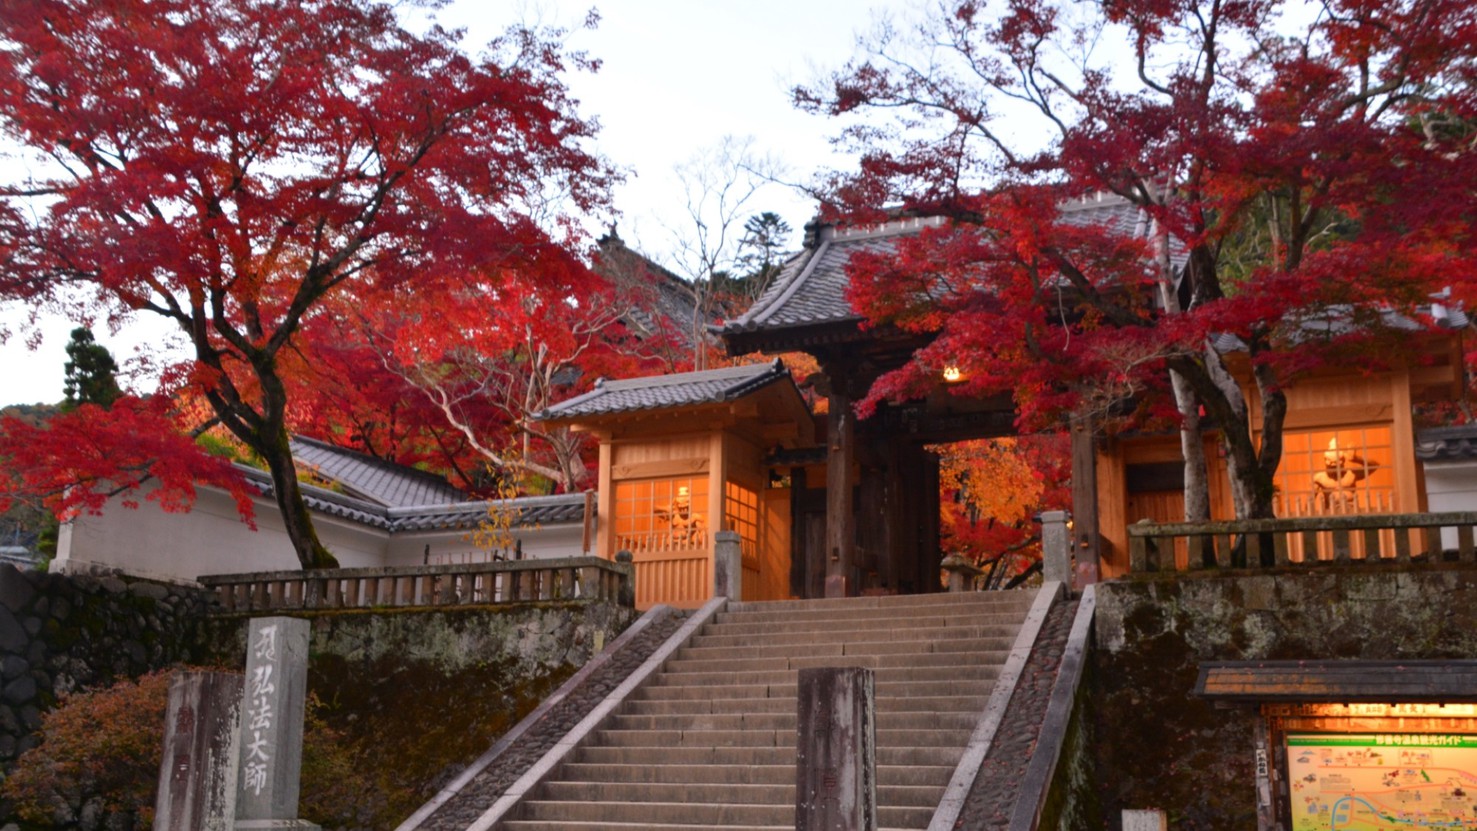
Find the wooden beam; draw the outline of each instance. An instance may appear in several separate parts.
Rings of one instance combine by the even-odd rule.
[[[686,459],[664,460],[611,465],[611,474],[614,480],[626,480],[640,478],[651,478],[689,475],[705,473],[709,468],[710,460],[706,458],[690,458]]]

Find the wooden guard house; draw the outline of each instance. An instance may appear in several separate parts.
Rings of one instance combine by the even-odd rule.
[[[786,369],[777,362],[598,383],[592,392],[555,405],[543,419],[593,434],[600,440],[597,555],[611,559],[621,550],[631,551],[636,568],[637,606],[644,608],[659,603],[695,608],[711,596],[714,531],[735,531],[741,539],[744,599],[776,599],[790,596],[790,491],[786,480],[766,463],[768,454],[812,446],[815,440],[810,412]]]
[[[1427,511],[1424,475],[1415,453],[1413,405],[1425,401],[1451,400],[1459,394],[1462,376],[1459,343],[1454,337],[1412,333],[1430,340],[1427,365],[1366,374],[1353,368],[1328,368],[1285,389],[1289,409],[1284,423],[1283,456],[1276,475],[1274,509],[1278,519],[1359,514],[1403,514]],[[1177,523],[1184,520],[1184,469],[1178,436],[1160,435],[1098,439],[1096,458],[1096,480],[1102,577],[1115,577],[1129,571],[1128,526],[1136,522]],[[1213,521],[1235,518],[1226,463],[1212,433],[1205,437]],[[1247,372],[1239,379],[1256,425],[1261,421],[1254,385]],[[1303,542],[1293,541],[1292,559],[1329,559],[1329,550],[1305,551]],[[1174,551],[1178,569],[1186,567],[1189,554],[1182,539]],[[1383,531],[1382,550],[1393,548],[1393,531]],[[1352,556],[1364,557],[1366,541],[1355,541]],[[1416,328],[1410,322],[1392,318],[1385,325]]]

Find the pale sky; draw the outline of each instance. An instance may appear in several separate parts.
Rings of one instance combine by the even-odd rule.
[[[602,154],[629,171],[627,182],[614,193],[621,235],[628,244],[671,266],[675,235],[691,224],[673,168],[728,136],[753,138],[753,150],[781,159],[794,179],[803,180],[818,169],[845,165],[846,160],[832,154],[829,140],[838,125],[793,110],[787,89],[845,61],[852,54],[856,36],[870,27],[869,7],[904,6],[909,0],[746,0],[547,0],[538,4],[458,0],[439,14],[443,25],[466,27],[468,49],[486,42],[510,21],[537,19],[574,25],[593,4],[602,16],[598,29],[574,33],[569,43],[604,62],[598,75],[574,75],[567,79],[584,115],[597,117],[603,126],[595,145]],[[17,336],[0,346],[0,404],[58,402],[62,397],[64,347],[73,322],[54,317],[45,325],[42,346],[33,352]],[[769,186],[756,195],[744,215],[770,210],[782,215],[794,230],[792,245],[798,246],[800,229],[814,212],[814,203],[780,186]],[[115,334],[100,326],[94,332],[126,368],[139,346],[151,351],[171,336],[152,320]],[[16,324],[17,310],[0,306],[0,326]],[[146,379],[136,391],[149,391]]]

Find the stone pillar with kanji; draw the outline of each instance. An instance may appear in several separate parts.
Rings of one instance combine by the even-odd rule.
[[[266,829],[297,829],[317,831],[318,826],[297,818],[305,708],[309,626],[306,620],[284,617],[251,619],[247,645],[247,659],[240,727],[238,779],[235,828],[239,831]]]

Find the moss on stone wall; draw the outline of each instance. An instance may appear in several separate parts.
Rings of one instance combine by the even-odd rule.
[[[307,615],[312,622],[308,690],[320,700],[319,717],[346,738],[357,766],[378,781],[371,827],[392,827],[427,800],[591,658],[600,646],[613,640],[636,616],[632,610],[604,605],[550,602],[506,607],[332,611]],[[239,666],[244,659],[245,618],[215,620],[211,627],[214,648],[225,664]]]

